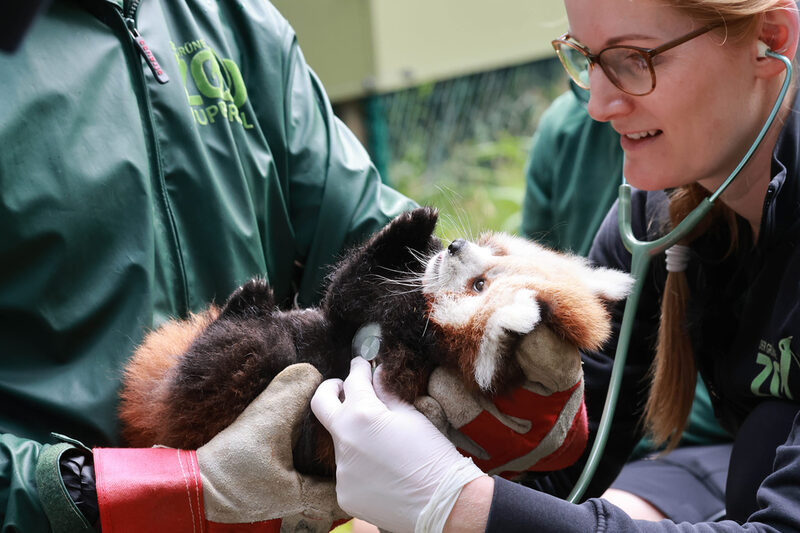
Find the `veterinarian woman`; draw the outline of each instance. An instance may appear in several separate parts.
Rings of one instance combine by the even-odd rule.
[[[384,186],[357,139],[335,118],[320,83],[306,65],[291,27],[267,1],[55,0],[46,8],[39,2],[0,2],[0,46],[14,52],[0,52],[0,389],[0,521],[4,532],[88,531],[147,532],[286,530],[325,531],[339,512],[332,483],[300,477],[291,466],[292,431],[321,377],[308,365],[287,369],[232,426],[198,450],[120,449],[116,411],[121,368],[148,329],[222,299],[251,276],[266,276],[283,306],[314,303],[328,264],[348,245],[359,241],[414,203]],[[37,10],[40,14],[20,44],[19,36]]]
[[[562,500],[574,485],[582,465],[543,476],[534,483],[536,490],[482,474],[412,408],[373,388],[368,365],[356,359],[344,385],[345,402],[337,397],[343,384],[330,380],[319,387],[311,406],[333,433],[336,445],[338,500],[345,510],[391,531],[556,531],[800,531],[800,421],[796,417],[800,395],[800,203],[800,119],[793,86],[763,142],[709,216],[682,245],[687,246],[667,271],[662,256],[651,263],[638,310],[621,393],[608,446],[587,495],[597,496],[611,483],[641,433],[641,421],[659,441],[679,434],[688,414],[697,369],[706,381],[719,422],[735,436],[726,493],[726,520],[705,524],[635,521],[604,500],[591,498],[577,505]],[[638,239],[649,240],[664,233],[725,180],[748,150],[778,97],[786,70],[783,62],[764,53],[765,47],[794,60],[798,39],[798,14],[793,0],[565,0],[570,29],[560,43],[591,60],[587,76],[572,68],[576,81],[590,85],[589,113],[595,120],[611,122],[625,154],[624,175],[637,190],[633,196],[633,230]],[[598,263],[629,270],[631,257],[621,242],[615,207],[602,225],[589,256]],[[590,428],[596,430],[598,397],[605,395],[614,342],[602,353],[583,354]],[[647,54],[625,46],[657,50]]]

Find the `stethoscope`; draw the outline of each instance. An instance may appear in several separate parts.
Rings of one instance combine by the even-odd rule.
[[[669,233],[656,240],[650,242],[638,240],[633,234],[631,215],[631,187],[626,182],[624,177],[619,189],[618,210],[618,220],[621,237],[626,248],[632,255],[630,273],[634,279],[632,290],[626,301],[608,390],[596,437],[582,472],[567,500],[574,503],[580,500],[592,479],[601,459],[610,431],[611,423],[617,402],[633,326],[634,318],[650,261],[655,256],[664,252],[688,235],[713,207],[713,203],[731,183],[752,156],[773,122],[788,90],[792,75],[792,65],[787,57],[767,50],[765,55],[782,61],[786,68],[786,76],[776,102],[758,135],[738,165],[712,195],[706,198]]]

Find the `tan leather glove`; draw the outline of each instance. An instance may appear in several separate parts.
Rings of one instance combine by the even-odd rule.
[[[94,449],[98,499],[103,529],[121,532],[147,531],[158,533],[189,531],[228,530],[219,524],[230,524],[236,531],[283,532],[293,531],[328,532],[335,520],[347,517],[337,504],[334,481],[299,475],[293,468],[292,452],[294,436],[301,420],[306,414],[310,399],[321,380],[321,374],[310,364],[297,364],[284,369],[232,424],[196,451],[158,447]]]
[[[293,468],[292,454],[293,436],[300,420],[307,412],[310,399],[322,379],[320,373],[309,364],[296,364],[282,371],[231,425],[196,451],[202,478],[206,518],[212,522],[225,523],[256,522],[278,518],[282,518],[281,531],[314,531],[327,532],[335,520],[347,517],[337,505],[334,481],[299,475]]]
[[[472,457],[476,465],[489,474],[498,474],[510,477],[527,470],[548,471],[566,467],[578,459],[585,448],[588,432],[585,406],[583,402],[583,375],[580,355],[576,347],[557,337],[549,328],[540,325],[521,340],[516,357],[527,379],[526,383],[508,396],[500,396],[490,400],[467,390],[455,374],[443,368],[436,368],[429,379],[428,396],[417,399],[415,406],[464,453]]]

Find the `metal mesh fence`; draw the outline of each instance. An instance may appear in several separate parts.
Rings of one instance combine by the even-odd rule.
[[[524,168],[531,139],[541,114],[555,97],[567,88],[566,77],[557,59],[540,61],[423,85],[389,94],[372,97],[365,105],[370,152],[385,180],[405,194],[424,204],[437,206],[443,213],[442,235],[446,238],[452,233],[463,235],[480,229],[517,230],[521,219],[520,211],[524,190]]]
[[[386,142],[385,148],[370,142],[373,156],[381,160],[390,181],[394,181],[393,170],[397,171],[396,165],[409,158],[420,162],[424,168],[422,179],[434,179],[438,168],[451,157],[458,146],[465,144],[491,143],[508,136],[528,138],[533,134],[540,115],[554,97],[567,88],[563,70],[554,58],[423,85],[410,89],[376,97],[369,103],[368,123],[371,139]]]

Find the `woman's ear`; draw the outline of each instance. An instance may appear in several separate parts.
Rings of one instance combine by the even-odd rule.
[[[798,16],[798,9],[795,0],[782,0],[777,9],[771,10],[765,13],[758,36],[758,41],[765,43],[771,51],[786,56],[791,62],[796,55],[800,30],[800,20]],[[759,54],[760,50],[764,46],[754,43],[758,64],[757,71],[760,77],[767,78],[780,74],[786,69],[783,63],[775,58],[765,57]]]

